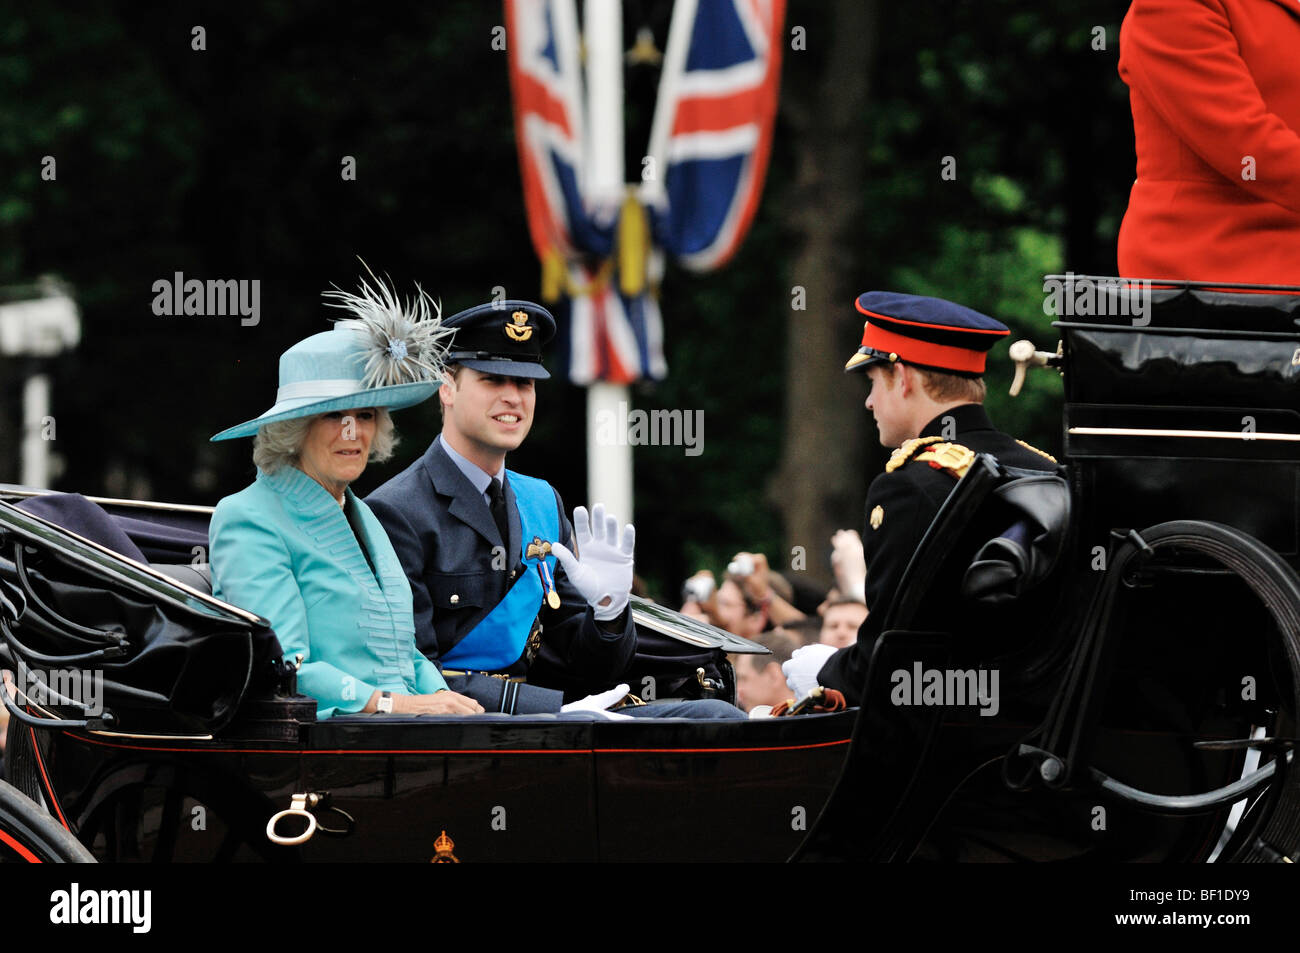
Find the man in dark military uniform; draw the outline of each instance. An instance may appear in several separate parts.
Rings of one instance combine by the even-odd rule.
[[[874,291],[859,296],[855,306],[867,318],[861,346],[844,370],[867,372],[873,385],[865,407],[873,413],[883,445],[896,448],[883,473],[872,482],[867,497],[863,543],[868,568],[865,591],[869,614],[859,630],[857,644],[829,654],[822,645],[802,648],[785,668],[793,689],[801,695],[814,683],[842,691],[850,704],[857,704],[872,648],[905,569],[938,510],[978,453],[990,453],[1005,465],[1032,470],[1056,471],[1055,459],[995,429],[982,406],[986,386],[982,379],[987,351],[1010,331],[1002,323],[966,307],[942,299]]]
[[[577,702],[584,710],[600,711],[625,697],[627,686],[614,690],[635,657],[636,634],[628,603],[633,571],[634,531],[594,506],[590,514],[580,506],[571,525],[557,492],[546,481],[505,469],[506,453],[520,446],[531,428],[535,406],[535,381],[550,378],[541,363],[542,347],[555,334],[555,321],[547,309],[528,301],[507,301],[468,308],[443,323],[456,330],[447,360],[449,374],[438,392],[443,414],[442,432],[420,459],[365,499],[387,532],[412,588],[416,642],[425,656],[438,663],[452,689],[475,699],[489,712],[527,714],[559,711],[565,695],[600,694]],[[743,713],[725,702],[708,700],[640,706],[625,712],[636,716],[744,718]]]

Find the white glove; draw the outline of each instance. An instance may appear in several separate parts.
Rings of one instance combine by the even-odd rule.
[[[562,705],[560,712],[591,711],[601,711],[618,702],[629,693],[629,684],[620,684],[614,688],[598,694],[590,695],[582,699]]]
[[[782,667],[789,688],[796,698],[802,699],[818,685],[817,676],[824,664],[837,651],[832,645],[814,644],[801,647],[794,652],[790,660],[784,663]]]
[[[628,605],[633,576],[635,529],[630,523],[624,526],[620,545],[617,518],[606,515],[602,503],[593,506],[590,523],[586,507],[576,507],[573,516],[574,531],[573,540],[579,555],[575,556],[560,543],[552,543],[552,551],[563,568],[568,578],[593,608],[596,621],[608,621],[617,618]]]

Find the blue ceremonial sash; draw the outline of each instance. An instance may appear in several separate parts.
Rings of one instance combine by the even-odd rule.
[[[519,660],[523,654],[534,621],[543,602],[544,590],[538,568],[539,563],[544,562],[548,578],[554,579],[555,556],[524,558],[528,546],[535,537],[550,543],[558,542],[560,533],[560,519],[554,491],[546,481],[507,471],[508,481],[515,495],[521,526],[519,557],[526,567],[502,600],[439,661],[447,668],[471,671],[494,671],[507,668]]]

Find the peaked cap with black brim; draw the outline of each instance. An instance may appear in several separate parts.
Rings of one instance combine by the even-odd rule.
[[[497,376],[540,380],[549,379],[550,375],[541,363],[543,346],[551,340],[556,330],[556,320],[546,308],[533,302],[521,300],[506,300],[476,306],[457,313],[444,321],[444,326],[455,330],[455,336],[446,359],[448,363],[460,364],[483,373]]]
[[[988,349],[1011,332],[1001,322],[974,310],[946,300],[930,297],[878,291],[864,293],[856,299],[856,309],[867,317],[860,349],[845,365],[845,371],[864,370],[872,366],[901,362],[916,367],[972,378],[984,374]]]

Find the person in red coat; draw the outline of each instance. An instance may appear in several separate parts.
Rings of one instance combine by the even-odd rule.
[[[1119,74],[1130,89],[1138,170],[1118,239],[1118,268],[1124,277],[1300,285],[1300,2],[1285,0],[1134,0],[1120,31]]]

